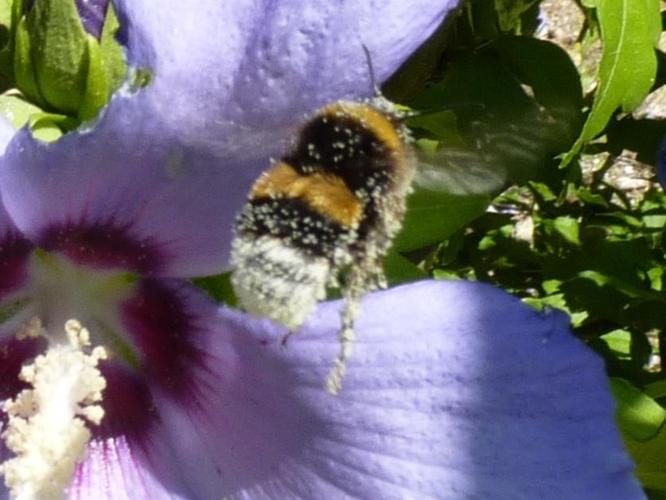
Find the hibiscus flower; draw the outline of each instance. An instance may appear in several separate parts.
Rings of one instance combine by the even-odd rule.
[[[371,52],[378,80],[384,80],[428,37],[458,2],[447,0],[367,2],[228,2],[201,0],[188,9],[181,2],[118,1],[129,64],[152,71],[151,85],[135,94],[120,92],[93,126],[44,145],[23,129],[11,139],[0,162],[0,310],[2,314],[0,380],[3,398],[14,398],[26,385],[17,375],[46,346],[67,345],[63,325],[74,318],[90,332],[92,346],[105,346],[109,359],[95,359],[106,384],[100,404],[105,413],[98,426],[90,425],[91,441],[65,493],[78,499],[361,498],[628,499],[642,497],[613,421],[613,406],[601,360],[570,334],[564,314],[536,312],[500,290],[476,283],[427,281],[367,295],[362,303],[354,352],[340,396],[332,396],[322,387],[337,350],[340,302],[323,303],[284,349],[279,344],[285,328],[215,304],[184,278],[218,273],[226,266],[232,221],[252,182],[304,114],[331,100],[360,98],[371,93],[363,45]],[[16,333],[37,318],[42,337],[17,340]]]

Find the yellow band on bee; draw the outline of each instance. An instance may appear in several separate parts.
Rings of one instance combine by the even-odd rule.
[[[346,185],[342,179],[334,175],[323,172],[317,172],[307,175],[301,174],[289,165],[283,162],[279,162],[259,177],[252,189],[251,198],[283,198],[300,199],[317,212],[333,219],[342,225],[351,228],[356,226],[362,215],[363,211],[362,203]]]

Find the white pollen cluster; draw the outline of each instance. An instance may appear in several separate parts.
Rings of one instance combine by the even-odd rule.
[[[16,456],[0,465],[0,471],[4,476],[12,498],[24,500],[56,500],[66,497],[66,490],[71,481],[76,463],[84,457],[87,444],[91,435],[82,416],[90,423],[99,424],[104,414],[102,407],[96,403],[101,401],[106,382],[97,367],[99,361],[107,357],[104,347],[96,347],[88,354],[83,350],[90,345],[89,333],[77,320],[68,320],[65,325],[68,344],[53,344],[31,364],[23,366],[19,378],[33,387],[18,394],[15,399],[6,401],[2,406],[8,417],[8,424],[2,435],[6,445]],[[22,334],[34,335],[37,329],[41,329],[41,323],[31,320]]]
[[[299,251],[284,245],[279,239],[271,236],[249,239],[242,235],[237,235],[232,244],[232,264],[234,268],[232,275],[232,282],[236,293],[247,312],[255,315],[266,316],[283,324],[292,330],[299,328],[319,301],[325,298],[327,284],[330,278],[331,266],[327,258],[310,257]]]

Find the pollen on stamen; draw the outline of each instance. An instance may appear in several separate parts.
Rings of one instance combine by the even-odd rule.
[[[106,382],[97,366],[100,360],[106,359],[107,353],[103,347],[90,348],[89,332],[77,320],[68,320],[65,325],[68,344],[51,344],[47,351],[21,370],[19,378],[33,387],[18,394],[15,399],[6,401],[2,406],[8,417],[7,427],[2,434],[6,446],[16,455],[0,465],[0,472],[4,477],[12,498],[53,500],[66,498],[66,490],[71,481],[76,464],[84,458],[86,447],[92,435],[85,423],[99,424],[104,414],[103,408],[99,405]],[[42,331],[41,322],[30,320],[22,334],[34,335],[38,331]]]

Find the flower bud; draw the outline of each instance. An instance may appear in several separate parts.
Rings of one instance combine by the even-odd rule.
[[[109,0],[34,0],[22,6],[15,17],[13,29],[13,63],[15,84],[26,98],[46,111],[71,116],[79,122],[95,117],[124,79],[125,71],[122,49],[113,37],[118,28],[118,22]]]

